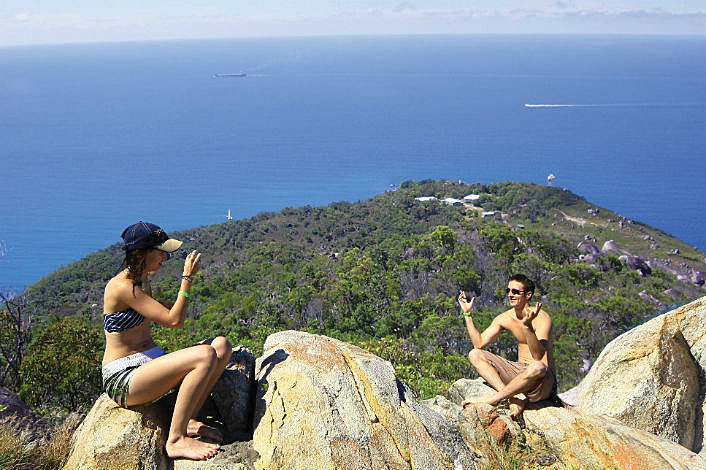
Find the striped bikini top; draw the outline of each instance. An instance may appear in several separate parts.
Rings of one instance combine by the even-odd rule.
[[[138,312],[132,308],[127,309],[119,312],[104,314],[104,330],[108,332],[120,332],[137,326],[143,322],[145,318]]]

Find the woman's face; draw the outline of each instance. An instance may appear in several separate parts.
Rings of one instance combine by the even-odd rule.
[[[167,256],[165,252],[157,249],[151,249],[147,254],[145,260],[145,271],[149,272],[153,272],[158,270],[162,263],[162,262],[166,260]]]

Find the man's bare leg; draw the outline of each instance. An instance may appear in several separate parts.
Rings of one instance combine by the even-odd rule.
[[[469,359],[480,376],[497,391],[503,389],[506,385],[502,380],[496,369],[488,362],[483,353],[483,350],[477,349],[472,349],[469,353]],[[486,403],[486,401],[478,401],[482,399],[475,398],[464,400],[461,405],[465,408],[468,405],[474,403]]]
[[[512,397],[519,394],[523,394],[536,388],[543,379],[546,374],[546,366],[540,362],[533,362],[522,372],[514,378],[506,385],[495,393],[487,396],[469,401],[475,404],[486,403],[494,406],[498,404],[501,400]],[[516,404],[519,412],[524,409],[523,405],[519,410],[522,400],[518,397]],[[524,403],[526,406],[526,399]]]

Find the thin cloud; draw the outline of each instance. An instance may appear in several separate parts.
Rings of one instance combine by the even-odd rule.
[[[28,12],[20,12],[10,16],[10,20],[13,21],[17,22],[22,23],[26,22],[30,20],[30,13]]]
[[[546,4],[546,8],[472,8],[459,9],[421,8],[407,1],[384,7],[372,7],[364,9],[342,9],[322,15],[306,11],[288,15],[268,10],[258,13],[251,11],[247,15],[209,10],[194,13],[165,15],[161,10],[142,10],[131,15],[89,14],[64,14],[42,15],[22,10],[0,19],[0,45],[74,42],[231,37],[352,34],[408,34],[553,33],[622,34],[687,34],[702,35],[706,29],[706,12],[676,13],[661,9],[607,10],[570,8],[575,3],[561,1]]]
[[[404,2],[395,6],[392,10],[394,13],[398,13],[408,11],[412,11],[416,9],[412,3],[410,2]]]

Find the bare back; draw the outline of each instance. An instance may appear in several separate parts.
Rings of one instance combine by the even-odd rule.
[[[106,338],[106,346],[102,362],[103,366],[114,360],[139,352],[145,351],[156,346],[150,334],[151,322],[147,317],[142,323],[132,328],[118,332],[110,332],[104,331]],[[106,286],[104,297],[104,314],[123,311],[131,307],[119,299],[126,290],[132,290],[133,282],[119,275],[110,280]],[[151,295],[151,289],[147,283],[146,293]],[[140,289],[136,285],[134,289]]]

